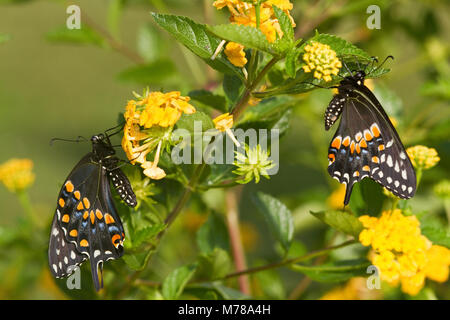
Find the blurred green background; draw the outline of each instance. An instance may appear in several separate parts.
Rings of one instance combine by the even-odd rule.
[[[222,80],[199,59],[176,44],[170,36],[154,24],[149,13],[153,11],[184,15],[203,23],[216,24],[227,21],[227,15],[212,8],[212,1],[191,0],[119,1],[97,0],[73,1],[0,1],[0,35],[8,35],[9,40],[0,44],[0,163],[12,158],[31,158],[35,165],[36,180],[29,192],[35,211],[44,224],[49,224],[54,212],[58,189],[70,170],[90,148],[90,143],[56,142],[52,147],[48,143],[54,137],[73,139],[80,135],[87,137],[114,126],[127,101],[133,98],[132,91],[141,92],[147,85],[153,90],[179,90],[186,95],[190,90],[206,88]],[[430,186],[450,175],[450,129],[449,104],[450,97],[449,64],[450,14],[448,1],[293,1],[294,7],[292,14],[299,28],[306,28],[308,36],[316,28],[322,33],[334,34],[354,43],[373,55],[382,58],[392,54],[396,60],[387,63],[392,72],[374,81],[375,91],[387,112],[398,120],[398,129],[405,146],[420,144],[436,148],[441,158],[440,165],[426,174],[418,194],[411,202],[416,211],[427,210],[443,211],[442,204],[429,200]],[[309,249],[321,248],[322,243],[316,235],[324,232],[323,226],[308,215],[308,210],[319,210],[324,207],[327,196],[337,187],[337,182],[330,179],[326,171],[326,148],[333,133],[323,131],[323,114],[332,93],[326,90],[319,90],[310,94],[299,96],[287,134],[281,141],[280,170],[277,175],[256,185],[252,183],[243,188],[240,205],[241,218],[246,229],[249,261],[270,260],[277,252],[264,235],[267,231],[264,222],[249,199],[251,192],[261,190],[279,198],[294,212],[296,240]],[[44,247],[42,261],[27,268],[38,270],[29,279],[33,284],[8,280],[12,266],[8,261],[0,261],[0,298],[63,298],[57,290],[48,287],[49,280],[41,272],[41,267],[46,265]],[[67,17],[66,8],[70,4],[80,5],[82,18],[88,16],[92,26],[99,27],[95,36],[81,35],[81,43],[89,40],[90,44],[65,42],[64,26]],[[0,190],[0,227],[13,228],[24,213],[15,197],[2,186]],[[123,72],[135,67],[137,61],[123,51],[137,53],[144,62],[163,65],[161,71],[132,77]],[[155,263],[161,266],[175,265],[192,251],[186,243],[165,255],[164,249]],[[369,30],[366,26],[366,7],[377,3],[382,9],[380,30]],[[104,30],[121,46],[120,50],[113,49],[101,35]],[[274,294],[284,298],[300,278],[292,278],[294,282]],[[179,232],[184,220],[180,218],[167,237]],[[324,161],[319,163],[314,158],[317,152],[321,152]],[[167,248],[173,248],[176,239],[166,241]],[[318,293],[306,297],[316,298],[325,288],[318,287]],[[213,201],[219,206],[217,195],[211,194]],[[450,299],[450,292],[443,295]]]

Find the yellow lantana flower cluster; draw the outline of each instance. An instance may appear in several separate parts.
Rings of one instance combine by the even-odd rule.
[[[12,192],[19,192],[26,189],[33,183],[35,179],[35,175],[32,171],[34,165],[31,159],[17,159],[13,158],[0,165],[0,179],[7,188]]]
[[[436,149],[420,145],[419,145],[408,148],[406,151],[413,165],[417,169],[429,169],[435,166],[440,160]]]
[[[318,79],[322,79],[323,78],[326,83],[332,80],[331,75],[338,75],[339,69],[343,66],[341,62],[337,56],[336,52],[328,45],[313,41],[304,47],[305,53],[303,59],[306,65],[302,67],[305,73],[308,73],[314,71],[314,77]]]
[[[365,246],[371,246],[372,250],[369,257],[373,264],[379,268],[381,279],[393,286],[400,284],[403,292],[411,295],[415,295],[421,290],[425,283],[426,278],[440,282],[444,282],[448,279],[450,262],[450,250],[444,247],[437,245],[433,245],[426,237],[421,234],[419,220],[414,216],[403,216],[401,210],[397,209],[393,211],[384,211],[380,218],[365,216],[359,218],[365,229],[360,233],[359,238],[360,242]]]
[[[293,19],[290,15],[290,12],[293,8],[293,4],[288,0],[268,0],[260,4],[259,28],[266,37],[268,42],[273,43],[277,40],[277,36],[282,39],[283,33],[273,8],[274,5],[283,10],[290,18],[293,27],[295,27],[295,23]],[[231,14],[230,21],[232,23],[248,26],[256,28],[257,26],[256,8],[254,4],[238,0],[218,0],[213,3],[213,6],[220,10],[227,7]],[[238,67],[242,67],[247,63],[247,59],[245,57],[244,48],[238,44],[227,46],[225,52],[231,63]]]
[[[188,103],[191,98],[182,96],[177,90],[169,93],[155,92],[147,92],[142,96],[136,95],[138,100],[130,100],[127,105],[124,115],[125,120],[124,133],[122,140],[122,147],[128,158],[132,164],[139,163],[144,170],[144,174],[152,179],[162,179],[165,175],[165,171],[157,166],[159,160],[165,129],[170,130],[180,118],[183,113],[190,114],[194,113],[196,109]],[[155,156],[153,161],[148,161],[146,156],[156,148]]]

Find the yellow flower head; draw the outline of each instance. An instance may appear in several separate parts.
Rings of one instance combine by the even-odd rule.
[[[8,189],[12,192],[18,192],[28,188],[35,180],[35,176],[33,172],[32,173],[33,164],[32,160],[28,159],[15,159],[13,158],[4,163],[0,167],[0,179]]]
[[[165,133],[171,129],[179,119],[183,113],[191,114],[196,111],[194,107],[188,103],[191,98],[181,96],[179,91],[167,92],[169,93],[155,92],[147,92],[142,96],[138,96],[138,100],[130,100],[127,105],[124,115],[125,120],[124,133],[122,140],[122,147],[131,163],[140,163],[144,170],[144,174],[153,179],[162,179],[165,175],[163,170],[157,167],[162,141],[165,137]],[[155,149],[158,148],[153,162],[147,161],[147,155]]]
[[[333,289],[329,291],[319,299],[322,300],[373,300],[379,298],[379,290],[371,290],[367,288],[367,279],[360,277],[356,277],[351,279],[344,285]]]
[[[413,165],[416,169],[420,168],[425,169],[429,169],[435,166],[440,160],[436,149],[420,145],[416,145],[418,146],[411,147],[406,150],[409,157]]]
[[[225,113],[221,115],[212,120],[215,125],[215,128],[218,130],[223,132],[233,127],[233,115],[232,115],[228,113]]]
[[[245,55],[244,48],[245,47],[237,43],[231,42],[229,42],[226,46],[224,51],[229,61],[234,65],[241,68],[245,66],[248,60],[247,59]]]
[[[447,280],[448,276],[448,269],[450,265],[450,250],[440,246],[433,245],[426,237],[421,234],[419,222],[415,216],[403,216],[400,210],[384,211],[380,218],[365,216],[359,218],[365,229],[360,233],[359,238],[360,242],[365,246],[372,246],[372,251],[369,257],[373,264],[379,268],[381,279],[392,285],[401,284],[402,291],[411,295],[417,294],[422,288],[427,277],[433,280],[442,282]]]
[[[303,55],[303,59],[305,63],[303,67],[304,72],[308,73],[314,71],[314,77],[318,79],[324,79],[324,81],[328,82],[332,80],[331,75],[338,75],[339,69],[343,66],[341,62],[337,56],[336,52],[329,47],[331,46],[314,41],[309,44],[305,46],[305,54]]]

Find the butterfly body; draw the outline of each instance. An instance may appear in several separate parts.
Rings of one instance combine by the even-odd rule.
[[[359,71],[352,75],[344,78],[338,87],[338,93],[334,96],[325,112],[325,129],[329,130],[341,115],[339,126],[329,146],[328,157],[329,162],[328,171],[331,177],[346,185],[344,204],[348,204],[354,183],[358,182],[367,177],[376,181],[397,196],[404,199],[412,198],[416,189],[416,176],[411,163],[398,135],[388,116],[375,96],[363,83],[366,75],[364,71]]]
[[[110,143],[108,137],[101,134],[91,138],[93,148],[91,152],[84,156],[74,168],[67,178],[59,193],[55,215],[52,223],[48,254],[50,269],[55,277],[60,278],[67,276],[72,272],[74,267],[79,265],[87,259],[90,259],[93,280],[97,291],[102,285],[102,272],[103,262],[121,257],[123,253],[123,243],[125,236],[123,226],[114,204],[109,182],[117,189],[120,196],[129,206],[133,207],[137,204],[136,198],[126,177],[118,167],[119,159],[115,156],[115,152]]]

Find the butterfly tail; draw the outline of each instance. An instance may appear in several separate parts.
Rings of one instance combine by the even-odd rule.
[[[91,259],[91,268],[92,278],[96,292],[103,288],[103,267],[102,263],[98,263],[94,260],[96,259]]]
[[[346,185],[346,191],[344,201],[344,203],[345,207],[349,203],[353,187],[354,184],[352,183]]]

